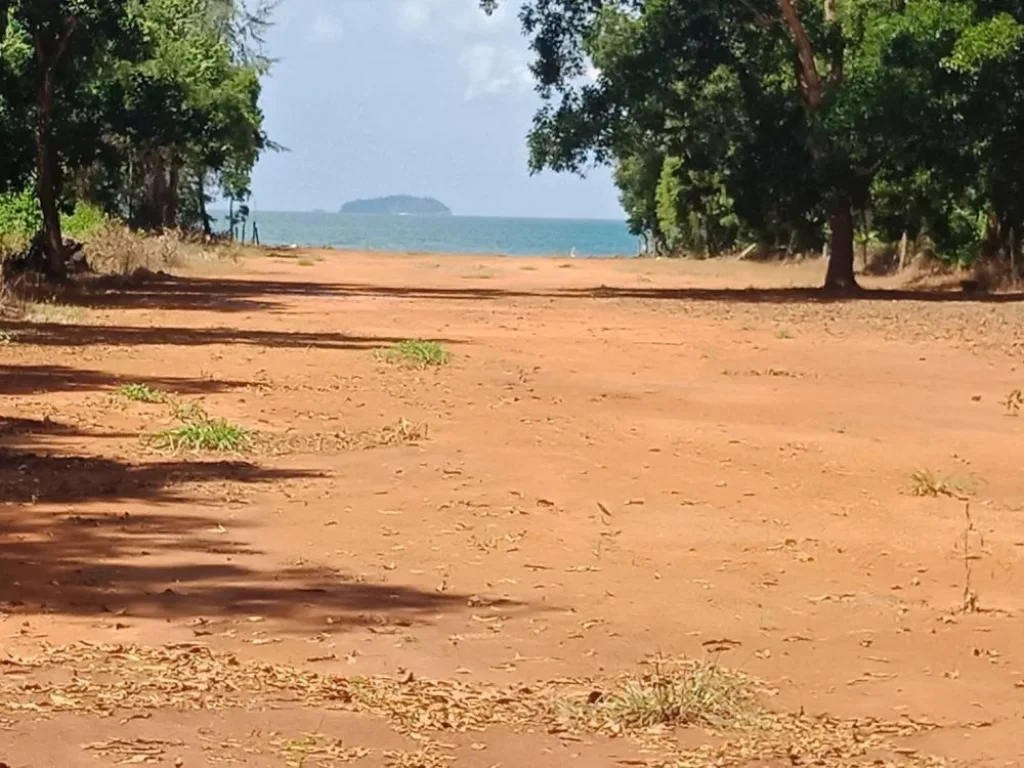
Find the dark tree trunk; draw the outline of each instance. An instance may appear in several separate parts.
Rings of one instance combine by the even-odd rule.
[[[172,155],[169,166],[168,181],[165,191],[165,200],[163,208],[163,228],[177,229],[178,221],[180,203],[179,192],[180,173],[182,165],[181,160],[176,155]]]
[[[144,181],[143,200],[139,208],[138,223],[142,229],[150,231],[162,231],[165,217],[166,175],[164,160],[161,150],[157,149],[146,152],[144,156]]]
[[[197,175],[198,208],[203,228],[203,232],[206,237],[212,237],[212,231],[211,220],[206,208],[205,189],[205,173],[201,170]]]
[[[847,197],[840,197],[834,202],[830,218],[831,237],[825,289],[846,292],[853,292],[859,289],[854,273],[854,226],[851,202]]]
[[[55,97],[54,71],[52,67],[44,66],[40,75],[38,93],[36,137],[37,151],[37,191],[43,222],[43,246],[47,257],[48,275],[53,279],[62,279],[66,274],[66,262],[58,203],[59,167],[53,135],[53,113]]]

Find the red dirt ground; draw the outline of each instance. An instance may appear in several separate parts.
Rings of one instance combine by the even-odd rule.
[[[735,262],[575,261],[305,253],[303,259],[270,256],[90,295],[80,307],[52,310],[52,323],[6,322],[11,338],[0,349],[0,705],[0,760],[13,768],[141,763],[189,765],[436,765],[384,717],[289,702],[201,711],[157,698],[99,712],[56,692],[54,680],[81,678],[109,688],[122,671],[96,672],[113,647],[188,643],[301,672],[456,681],[483,686],[626,674],[648,655],[708,657],[773,685],[772,710],[925,724],[883,760],[931,755],[964,765],[1024,766],[1024,408],[1017,418],[1007,395],[1024,387],[1024,301],[889,291],[837,302],[792,286],[817,285],[820,265],[772,266]],[[458,767],[670,765],[630,740],[491,729],[442,735],[442,750]],[[202,403],[210,413],[278,437],[291,449],[237,457],[154,454],[139,439],[171,424],[168,406],[125,402],[114,391],[125,383],[145,383]],[[405,369],[379,361],[373,351],[404,338],[442,339],[453,360],[437,370]],[[366,450],[345,450],[323,436],[386,427],[404,418],[428,426],[427,439]],[[310,732],[370,750],[366,755],[302,757],[294,742]],[[946,478],[953,495],[914,496],[915,470]],[[54,645],[97,644],[77,665],[46,660]],[[749,765],[803,764],[796,751]],[[872,764],[837,755],[828,765]],[[980,610],[963,611],[968,591]]]

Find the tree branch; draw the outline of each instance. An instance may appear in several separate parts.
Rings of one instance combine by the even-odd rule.
[[[777,21],[776,20],[764,12],[757,9],[750,0],[738,0],[754,17],[757,23],[762,26],[770,26]]]
[[[814,52],[812,44],[799,16],[793,5],[791,0],[778,0],[782,15],[795,41],[803,75],[804,85],[803,91],[806,101],[811,108],[817,108],[821,104],[823,97],[823,84],[816,65]]]
[[[58,63],[64,55],[71,40],[77,28],[78,20],[78,16],[72,16],[67,22],[67,28],[61,36],[58,42],[57,49],[54,56],[54,64]]]

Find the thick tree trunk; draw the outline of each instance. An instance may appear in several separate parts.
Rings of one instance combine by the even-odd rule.
[[[163,209],[163,228],[177,229],[180,203],[179,192],[180,173],[182,165],[180,158],[173,154],[169,163],[168,182],[165,191],[165,199]]]
[[[1016,229],[1011,227],[1009,233],[1009,259],[1010,263],[1011,279],[1016,286],[1018,275],[1016,260],[1017,243],[1016,240]]]
[[[848,197],[840,197],[834,202],[830,218],[831,240],[825,287],[829,290],[853,292],[859,289],[854,273],[854,224],[851,204]]]
[[[908,251],[908,234],[906,230],[904,230],[901,237],[899,247],[899,255],[898,270],[902,272],[906,266]]]
[[[212,237],[212,231],[211,220],[206,208],[205,189],[205,173],[201,171],[197,175],[198,208],[203,228],[203,232],[206,237]]]
[[[36,137],[37,151],[37,191],[43,222],[43,244],[47,259],[48,275],[53,279],[63,279],[66,274],[66,262],[58,204],[59,168],[54,143],[52,122],[55,96],[54,71],[51,67],[44,67],[40,75],[38,93]]]

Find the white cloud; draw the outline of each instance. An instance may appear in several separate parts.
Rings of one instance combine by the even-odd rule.
[[[525,39],[521,36],[517,17],[509,11],[510,2],[503,3],[494,14],[487,15],[480,8],[479,0],[402,0],[397,10],[397,24],[404,32],[420,41],[461,51],[458,55],[458,63],[466,78],[466,99],[473,99],[488,95],[524,91],[533,84],[528,67],[529,56]]]
[[[488,15],[481,10],[479,0],[402,0],[398,7],[397,15],[399,26],[404,30],[428,42],[440,42],[475,34],[512,29],[518,32],[518,24],[508,10],[507,3],[499,7],[495,13]]]
[[[433,19],[433,4],[427,0],[403,0],[399,7],[398,14],[399,25],[403,30],[413,33],[422,33],[430,27]]]
[[[487,95],[498,94],[511,91],[523,91],[530,87],[532,80],[524,54],[512,48],[503,48],[487,43],[476,43],[464,49],[459,58],[459,63],[467,78],[466,99],[472,99]]]
[[[333,16],[325,15],[319,15],[314,20],[311,30],[310,36],[313,41],[318,43],[331,44],[339,42],[343,35],[343,27],[340,19]]]

